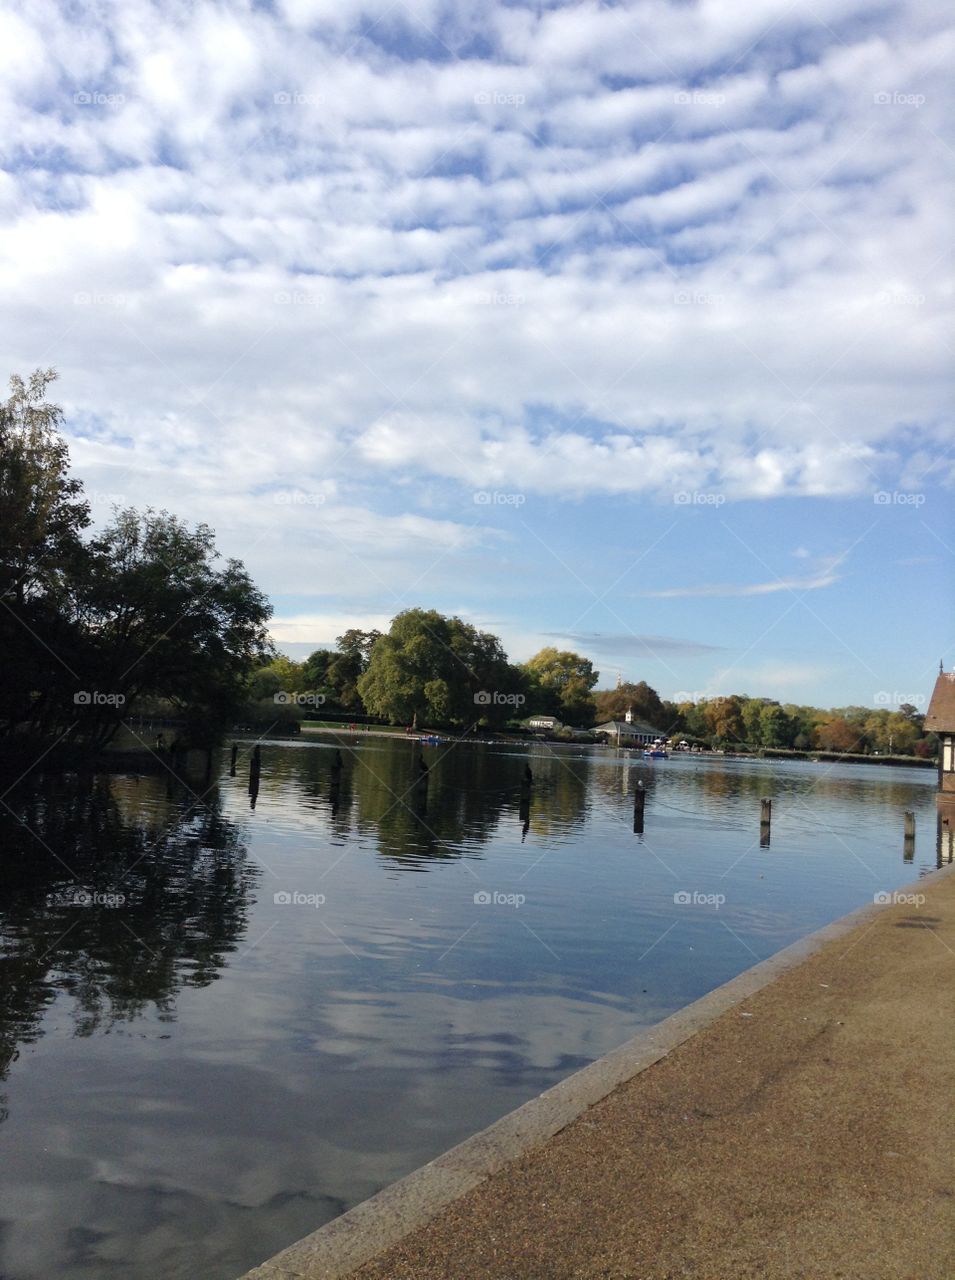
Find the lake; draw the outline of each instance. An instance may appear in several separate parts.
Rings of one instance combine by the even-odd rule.
[[[237,777],[218,756],[211,780],[125,775],[31,779],[8,792],[1,807],[0,968],[0,1274],[5,1279],[229,1280],[609,1050],[809,931],[914,880],[937,865],[933,770],[692,757],[650,762],[615,750],[467,745],[424,747],[428,779],[416,779],[413,743],[368,735],[343,741],[338,781],[331,738],[264,744],[261,782],[253,809],[247,785],[250,743],[241,743]],[[633,833],[634,787],[646,787],[645,832]],[[761,797],[773,799],[771,843],[760,845]],[[916,850],[903,851],[903,811],[917,814]],[[521,805],[521,778],[528,761],[535,776],[529,808]]]

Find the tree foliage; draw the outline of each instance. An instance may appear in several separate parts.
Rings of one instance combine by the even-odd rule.
[[[936,750],[934,737],[923,732],[924,717],[912,703],[902,703],[897,709],[854,706],[829,710],[808,706],[781,704],[774,699],[738,694],[678,702],[661,701],[645,681],[595,693],[601,719],[620,716],[632,704],[636,716],[665,731],[672,737],[678,734],[708,745],[731,750],[784,749],[932,756]],[[657,701],[661,710],[655,719]]]
[[[594,694],[597,722],[602,723],[611,720],[622,720],[628,711],[632,709],[635,718],[659,729],[668,728],[672,717],[668,717],[664,705],[657,692],[645,680],[637,683],[624,682],[612,690],[598,691]]]
[[[396,615],[387,634],[376,638],[369,650],[369,663],[357,682],[358,693],[368,712],[388,718],[392,723],[453,724],[464,726],[483,720],[488,723],[500,723],[514,713],[515,703],[503,700],[519,693],[520,676],[508,662],[499,638],[480,631],[456,617],[447,617],[434,610],[410,609]]]
[[[14,376],[9,399],[0,406],[0,604],[0,634],[6,660],[0,676],[0,733],[23,729],[102,744],[114,734],[131,704],[143,695],[163,699],[186,711],[196,740],[227,721],[245,697],[248,673],[269,649],[265,626],[271,610],[239,561],[229,559],[219,568],[212,530],[203,524],[192,530],[168,512],[121,510],[103,531],[89,540],[81,536],[91,521],[80,482],[69,475],[68,449],[60,433],[61,410],[45,400],[54,372],[38,370],[27,385]]]
[[[597,708],[592,692],[599,676],[591,661],[572,651],[560,651],[550,645],[542,649],[522,666],[522,670],[527,683],[528,708],[532,713],[553,715],[572,725],[588,726],[593,724]]]

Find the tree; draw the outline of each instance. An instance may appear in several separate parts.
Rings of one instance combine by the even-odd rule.
[[[364,710],[363,704],[358,689],[358,682],[368,667],[374,646],[382,634],[376,630],[364,631],[353,627],[336,639],[337,650],[331,657],[327,670],[326,679],[336,701],[345,709]]]
[[[791,745],[794,727],[791,719],[777,702],[769,702],[762,706],[759,717],[759,741],[762,746],[772,748],[787,747]]]
[[[744,738],[744,731],[741,699],[736,694],[728,697],[718,697],[707,701],[704,706],[703,713],[710,733],[716,741],[723,743],[741,743]]]
[[[297,694],[303,692],[308,686],[305,675],[304,664],[298,663],[282,653],[273,657],[255,670],[250,681],[250,696],[255,700],[274,697],[276,693]]]
[[[709,725],[706,715],[707,699],[702,699],[698,702],[687,702],[679,704],[679,710],[684,723],[684,732],[697,739],[704,739],[708,737],[710,732]]]
[[[760,698],[743,697],[741,701],[741,715],[745,740],[751,746],[770,745],[762,740],[761,717],[765,704],[765,700]]]
[[[90,544],[88,566],[76,592],[75,605],[85,636],[82,666],[90,699],[79,718],[78,735],[98,744],[108,741],[114,734],[130,701],[145,694],[166,698],[189,713],[193,741],[206,740],[233,718],[245,699],[249,672],[272,652],[266,628],[271,609],[238,560],[230,559],[219,569],[212,531],[201,523],[193,531],[173,515],[149,510],[142,515],[131,509],[119,512],[105,531]],[[96,704],[96,694],[108,701]]]
[[[687,730],[685,718],[680,704],[664,699],[662,703],[662,720],[660,726],[670,736],[684,734]]]
[[[310,690],[319,691],[323,690],[327,684],[329,667],[334,657],[333,651],[329,649],[317,649],[310,654],[303,664],[303,678],[305,687]]]
[[[614,719],[622,720],[628,710],[632,709],[634,716],[656,728],[668,727],[669,719],[658,693],[643,680],[638,683],[624,682],[612,690],[597,691],[594,695],[596,721],[603,722]]]
[[[72,656],[76,643],[75,629],[64,609],[70,581],[84,552],[81,534],[91,520],[80,482],[70,477],[68,448],[60,433],[62,409],[46,400],[48,388],[58,375],[51,369],[35,371],[26,385],[17,375],[10,378],[11,396],[0,404],[0,654],[0,733],[30,722],[35,728],[50,711],[51,703],[61,702],[72,677]]]
[[[98,537],[83,541],[91,517],[79,481],[70,477],[68,448],[60,432],[63,412],[45,398],[56,372],[37,370],[27,384],[14,375],[9,399],[0,404],[0,703],[0,734],[27,729],[46,736],[70,736],[96,746],[108,743],[136,698],[143,696],[171,701],[187,713],[193,742],[207,741],[246,698],[249,673],[272,653],[265,626],[271,610],[237,559],[218,567],[212,531],[203,524],[192,530],[168,513],[121,511]]]
[[[816,730],[816,743],[820,749],[837,752],[848,752],[857,751],[860,745],[859,734],[844,716],[834,716],[829,720],[820,724]]]
[[[80,534],[90,523],[89,507],[82,495],[82,483],[69,475],[69,452],[60,432],[62,409],[46,401],[47,388],[58,376],[53,369],[35,371],[26,385],[16,374],[10,378],[11,396],[0,404],[0,591],[5,602],[21,602],[45,593],[58,593],[68,572],[82,548]]]
[[[783,709],[790,718],[792,726],[792,745],[795,750],[804,751],[813,749],[816,744],[816,733],[817,727],[822,721],[822,714],[814,708],[792,704],[785,704]]]
[[[477,630],[457,617],[447,617],[434,610],[410,609],[396,615],[387,634],[376,639],[370,649],[369,665],[357,682],[357,691],[368,712],[388,718],[392,723],[473,724],[482,719],[499,723],[514,712],[515,703],[502,700],[519,695],[519,675],[508,662],[498,637]]]
[[[554,647],[545,647],[522,666],[527,679],[530,709],[536,713],[551,714],[578,725],[589,725],[593,723],[597,705],[591,693],[599,677],[591,661],[572,651],[559,651]]]
[[[905,714],[904,710],[900,708],[899,712],[893,712],[888,715],[886,729],[888,747],[894,754],[911,754],[917,741],[921,736],[921,731],[919,723]]]

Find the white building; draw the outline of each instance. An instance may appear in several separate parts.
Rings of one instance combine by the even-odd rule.
[[[555,731],[562,728],[562,724],[557,717],[546,715],[536,715],[530,717],[523,722],[524,726],[535,731]]]
[[[646,723],[635,719],[631,708],[627,713],[624,721],[612,720],[595,727],[593,733],[604,736],[616,745],[625,744],[647,746],[662,738],[661,732]]]

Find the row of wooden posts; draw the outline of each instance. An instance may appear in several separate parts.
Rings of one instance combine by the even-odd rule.
[[[529,765],[525,765],[521,783],[520,816],[523,822],[522,842],[528,831],[533,774]],[[644,834],[646,792],[642,781],[637,781],[634,793],[633,830],[635,834]],[[248,789],[253,809],[258,792],[261,769],[261,747],[258,743],[251,754]],[[771,838],[772,798],[762,797],[760,813],[760,847],[769,847]],[[904,811],[904,856],[908,861],[913,856],[916,828],[914,811]],[[331,769],[333,800],[340,786],[343,763],[341,751],[336,749]],[[426,787],[429,770],[419,750],[415,765],[415,788]],[[238,745],[233,743],[231,750],[230,775],[236,776]]]
[[[760,804],[760,847],[769,847],[771,836],[772,810],[772,798],[762,797]],[[646,792],[642,782],[638,780],[634,792],[633,832],[637,834],[643,834]],[[903,852],[906,860],[910,860],[914,854],[916,824],[914,811],[904,811],[904,843]]]

